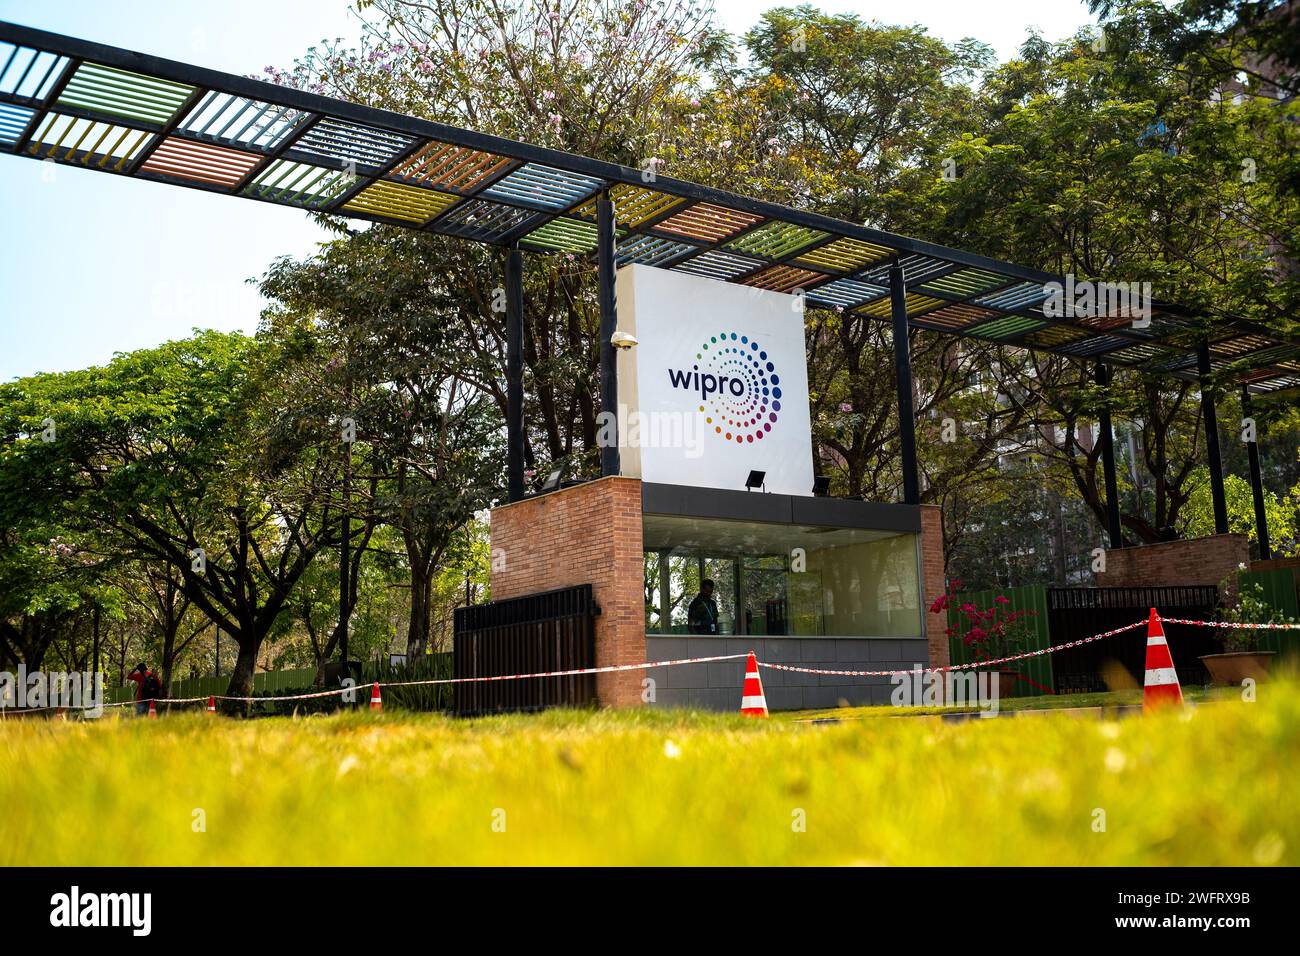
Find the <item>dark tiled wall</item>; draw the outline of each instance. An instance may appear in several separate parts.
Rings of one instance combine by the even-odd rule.
[[[755,652],[759,660],[827,669],[888,670],[929,666],[926,639],[805,638],[646,636],[647,661],[656,661]],[[759,667],[769,709],[780,710],[833,707],[843,700],[852,705],[888,704],[892,686],[888,677],[858,677],[809,675]],[[739,710],[745,661],[739,660],[648,669],[647,676],[655,680],[655,705],[727,710]]]

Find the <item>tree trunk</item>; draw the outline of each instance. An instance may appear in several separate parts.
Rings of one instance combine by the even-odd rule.
[[[430,616],[430,601],[432,586],[432,564],[412,561],[410,578],[411,592],[407,652],[408,664],[425,655],[428,645],[431,625]]]
[[[261,642],[260,640],[251,640],[240,634],[238,644],[238,653],[226,694],[233,697],[246,697],[251,695],[257,653]]]

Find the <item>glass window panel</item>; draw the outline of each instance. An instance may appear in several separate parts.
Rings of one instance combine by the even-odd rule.
[[[699,595],[701,580],[714,580],[720,634],[865,637],[919,637],[922,628],[916,534],[648,515],[644,516],[646,628],[649,634],[687,634],[690,603]]]

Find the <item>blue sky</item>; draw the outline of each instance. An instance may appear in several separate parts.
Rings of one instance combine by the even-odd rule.
[[[262,301],[247,279],[260,275],[277,255],[306,256],[325,234],[299,211],[0,155],[0,381],[40,371],[57,371],[104,363],[114,354],[184,336],[195,326],[253,331]],[[167,0],[0,0],[0,19],[142,51],[239,74],[257,73],[266,65],[288,66],[297,55],[324,37],[354,37],[359,30],[345,0],[224,0],[220,3]],[[1002,0],[990,5],[961,0],[920,0],[901,9],[897,3],[829,0],[818,5],[830,12],[851,12],[884,22],[914,21],[949,42],[972,35],[992,45],[1003,60],[1011,55],[1033,25],[1050,38],[1063,37],[1091,19],[1082,0]],[[719,20],[737,33],[752,25],[759,10],[781,4],[747,0],[715,0]]]

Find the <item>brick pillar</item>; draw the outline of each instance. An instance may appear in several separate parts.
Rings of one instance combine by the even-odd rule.
[[[946,633],[947,618],[945,613],[931,614],[929,609],[944,592],[946,583],[941,507],[936,505],[921,505],[921,532],[920,539],[922,584],[924,600],[922,618],[929,651],[930,667],[944,666],[950,663],[950,648]]]
[[[602,613],[595,621],[596,666],[645,662],[646,656],[644,618],[641,487],[639,479],[612,476],[494,508],[489,516],[492,554],[491,598],[505,599],[589,582]],[[603,706],[635,706],[641,703],[642,670],[597,676],[597,697]]]

